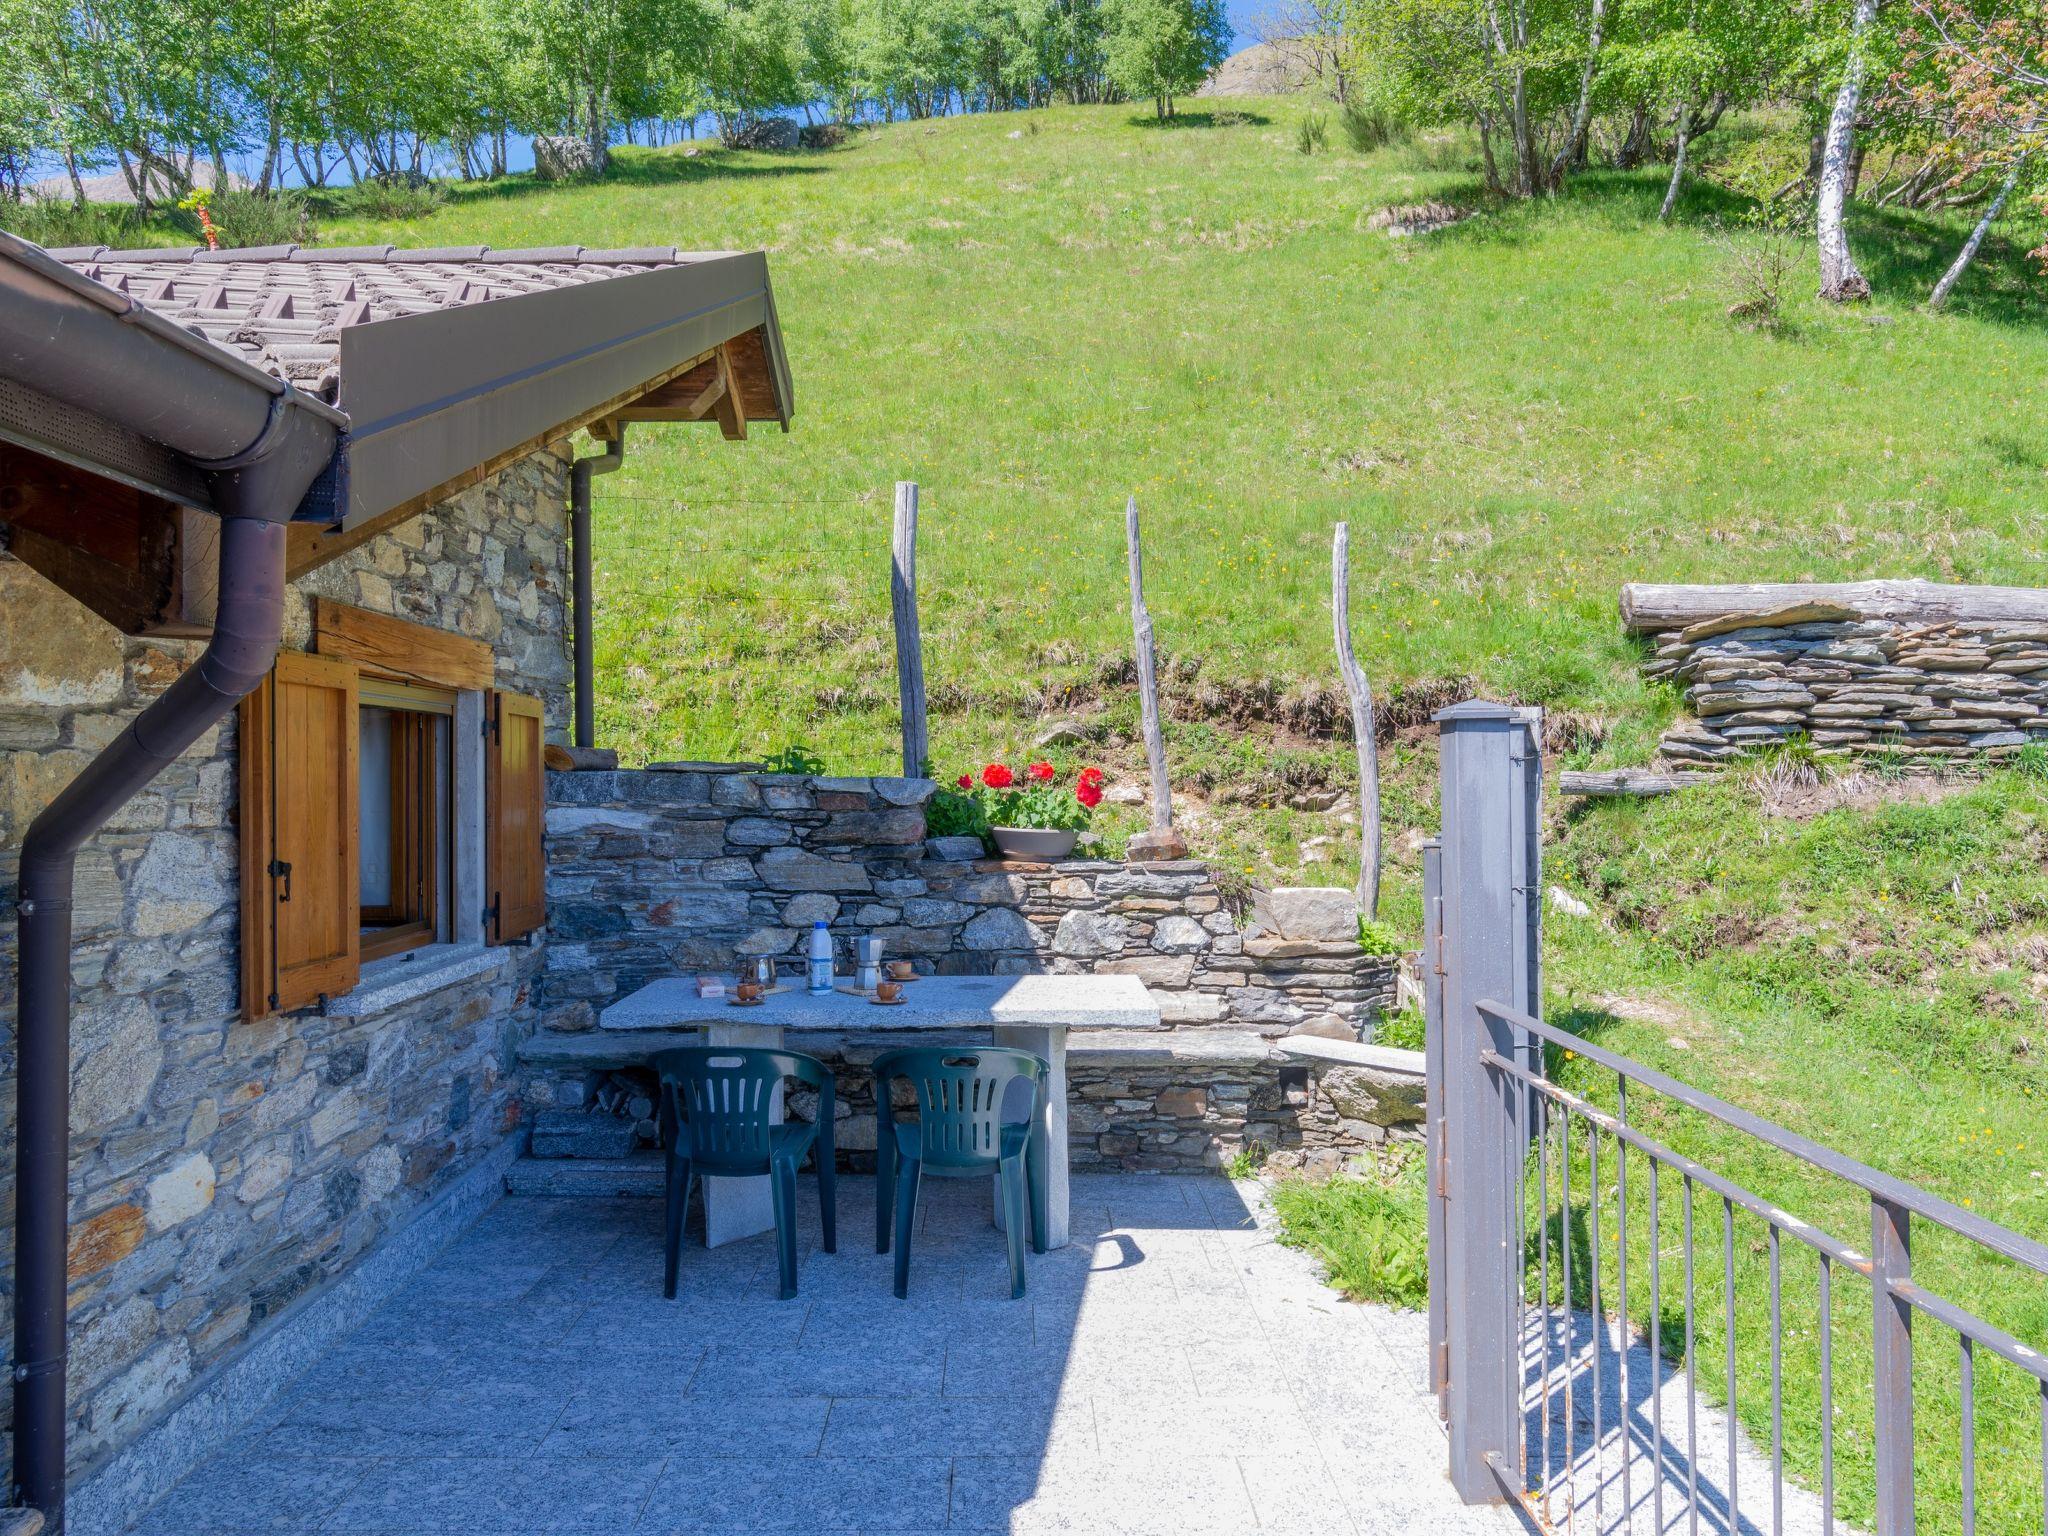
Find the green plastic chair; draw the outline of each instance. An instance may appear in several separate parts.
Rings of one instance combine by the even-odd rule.
[[[665,1050],[652,1058],[660,1081],[661,1133],[667,1153],[664,1297],[676,1296],[682,1234],[692,1194],[701,1177],[769,1176],[780,1270],[780,1300],[796,1296],[796,1170],[815,1143],[824,1252],[836,1252],[836,1182],[833,1137],[836,1080],[820,1060],[800,1053],[753,1047],[693,1046]],[[811,1123],[771,1123],[774,1092],[786,1078],[794,1078],[819,1092],[816,1119]]]
[[[910,1247],[921,1175],[964,1177],[994,1174],[1002,1198],[1014,1300],[1025,1296],[1024,1233],[1028,1209],[1033,1252],[1045,1253],[1044,1172],[1040,1157],[1031,1154],[1031,1132],[1038,1116],[1049,1066],[1042,1058],[1026,1051],[997,1047],[908,1048],[884,1054],[873,1063],[877,1109],[877,1253],[889,1253],[892,1191],[894,1219],[894,1295],[907,1298]],[[913,1085],[919,1117],[906,1123],[896,1120],[891,1089],[898,1077]],[[1029,1110],[1023,1120],[1003,1118],[1012,1083],[1030,1083]]]

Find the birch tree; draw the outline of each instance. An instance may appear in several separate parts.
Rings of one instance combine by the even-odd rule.
[[[1816,205],[1816,228],[1820,269],[1820,297],[1836,303],[1864,300],[1870,296],[1870,285],[1855,263],[1848,241],[1846,215],[1855,133],[1867,65],[1866,51],[1877,15],[1878,0],[1853,0],[1848,40],[1839,83],[1825,133]]]

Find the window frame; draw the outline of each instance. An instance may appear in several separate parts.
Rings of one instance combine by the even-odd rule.
[[[392,716],[389,834],[390,885],[394,901],[377,908],[358,902],[359,949],[364,965],[433,944],[454,930],[450,885],[460,853],[453,833],[461,818],[456,815],[453,726],[458,695],[454,690],[428,688],[359,668],[358,709],[380,708]],[[444,786],[448,813],[441,811]],[[368,825],[359,818],[359,836]],[[362,783],[359,753],[358,794]]]

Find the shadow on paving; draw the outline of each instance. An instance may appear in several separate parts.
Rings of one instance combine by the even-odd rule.
[[[1223,1177],[1076,1176],[1071,1247],[1029,1259],[1029,1296],[1013,1303],[987,1188],[961,1180],[928,1184],[906,1303],[890,1296],[890,1258],[872,1253],[873,1180],[841,1179],[838,1254],[819,1252],[814,1189],[805,1188],[799,1298],[776,1302],[771,1237],[685,1252],[678,1300],[660,1297],[660,1202],[507,1198],[140,1520],[135,1536],[251,1536],[339,1530],[366,1536],[530,1536],[623,1531],[723,1536],[772,1531],[1097,1533],[1509,1533],[1522,1528],[1504,1509],[1460,1507],[1444,1475],[1444,1442],[1423,1389],[1423,1319],[1344,1303],[1319,1283],[1311,1259],[1276,1244],[1262,1203]]]

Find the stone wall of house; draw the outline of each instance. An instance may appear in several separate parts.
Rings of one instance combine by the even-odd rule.
[[[296,1299],[345,1272],[415,1208],[503,1138],[522,1110],[508,1070],[542,948],[499,950],[480,975],[367,1017],[326,1016],[319,1009],[247,1024],[239,1015],[235,725],[232,717],[203,738],[89,842],[79,861],[74,974],[71,1359],[72,1456],[79,1466],[120,1446]],[[307,595],[317,593],[491,642],[503,684],[547,698],[551,725],[563,721],[566,454],[549,450],[347,554],[300,582],[287,605],[287,648],[308,644]],[[11,902],[19,839],[35,813],[200,653],[200,643],[124,638],[20,563],[0,555],[0,898]],[[12,1077],[16,955],[11,922],[0,933],[0,1074]],[[14,1095],[0,1083],[0,1168],[12,1170]],[[12,1258],[12,1234],[0,1229],[0,1264]]]
[[[911,957],[926,971],[961,974],[1042,971],[1137,975],[1154,991],[1168,1025],[1239,1030],[1274,1037],[1298,1030],[1357,1039],[1395,996],[1394,962],[1359,950],[1354,909],[1311,893],[1246,893],[1235,904],[1208,865],[1197,861],[1135,865],[1080,859],[1044,865],[988,859],[975,839],[927,838],[923,806],[935,789],[930,781],[893,778],[821,778],[711,771],[624,771],[550,774],[548,824],[550,947],[541,992],[546,1025],[560,1031],[592,1028],[604,1006],[655,978],[705,971],[732,972],[743,957],[767,955],[797,967],[813,922],[827,921],[849,972],[854,938],[877,934],[891,957]]]
[[[1851,754],[1877,752],[1937,761],[2013,752],[2031,741],[2048,741],[2048,626],[2020,624],[1968,623],[1911,624],[1848,618],[1735,628],[1739,618],[1658,635],[1647,673],[1683,683],[1691,712],[1669,728],[1660,746],[1664,757],[1688,764],[1718,766],[1755,747],[1802,735],[1822,750]]]

